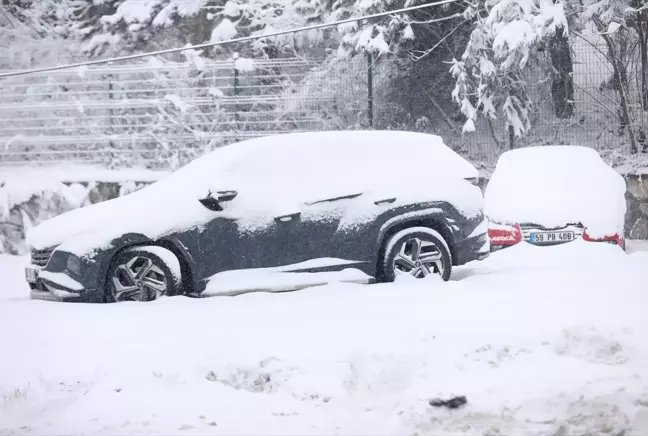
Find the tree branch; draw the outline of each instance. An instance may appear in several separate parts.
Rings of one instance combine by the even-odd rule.
[[[418,56],[413,56],[413,61],[418,61],[422,59],[427,56],[439,47],[442,43],[462,26],[470,20],[465,20],[459,24],[445,36],[438,41],[433,47],[425,51],[422,55]]]
[[[16,29],[16,27],[12,19],[9,14],[4,8],[1,4],[0,7],[0,12],[1,10],[3,14],[13,29]]]

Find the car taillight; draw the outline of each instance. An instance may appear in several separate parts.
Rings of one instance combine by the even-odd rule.
[[[585,229],[582,236],[584,241],[593,242],[605,242],[615,244],[623,248],[624,248],[624,238],[618,234],[615,234],[611,236],[605,236],[601,238],[592,238]]]
[[[492,245],[513,245],[522,241],[522,236],[520,226],[517,224],[513,226],[509,225],[491,224],[488,231],[489,238]]]

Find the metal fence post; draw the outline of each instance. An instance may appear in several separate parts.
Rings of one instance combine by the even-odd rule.
[[[239,73],[238,69],[236,65],[236,60],[238,56],[234,56],[234,76],[233,91],[236,102],[235,107],[235,112],[234,116],[236,124],[236,130],[239,131],[239,108],[238,104],[239,84]]]
[[[108,92],[109,90],[108,96],[109,100],[108,121],[108,130],[111,137],[108,143],[110,149],[114,149],[115,145],[112,139],[112,135],[115,134],[115,130],[113,126],[114,124],[114,114],[112,104],[114,98],[113,91],[113,77],[111,73],[106,74],[103,78],[108,81]]]
[[[368,117],[369,127],[373,129],[373,116],[374,118],[373,109],[373,57],[371,52],[367,51],[367,57],[368,67],[367,71],[368,89]]]
[[[114,98],[113,91],[113,87],[112,74],[108,74],[107,77],[109,94],[108,94],[110,102],[109,111],[109,124],[111,133],[113,133],[113,128],[114,120],[113,122],[114,114],[112,104]]]

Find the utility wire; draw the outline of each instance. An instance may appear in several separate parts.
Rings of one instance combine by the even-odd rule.
[[[0,74],[0,79],[8,77],[25,75],[93,65],[144,58],[150,56],[155,56],[192,50],[197,50],[222,45],[272,37],[293,33],[335,26],[342,24],[402,13],[456,2],[457,0],[442,0],[415,6],[358,17],[350,18],[328,23],[324,23],[269,33],[264,35],[241,37],[223,41],[206,43],[196,45],[137,54],[83,62],[42,68],[24,70]],[[448,17],[438,19],[425,21],[429,23],[448,20]]]

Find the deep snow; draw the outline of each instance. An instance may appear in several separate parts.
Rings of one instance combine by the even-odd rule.
[[[193,299],[175,296],[154,302],[105,305],[70,304],[28,300],[21,268],[27,259],[0,256],[0,434],[274,434],[424,434],[560,434],[604,433],[642,436],[648,432],[648,275],[648,251],[627,255],[612,245],[577,242],[555,247],[538,247],[522,244],[496,253],[486,260],[456,269],[448,283],[433,279],[384,285],[334,284],[291,293]],[[429,407],[429,398],[465,394],[469,405],[454,412]]]

